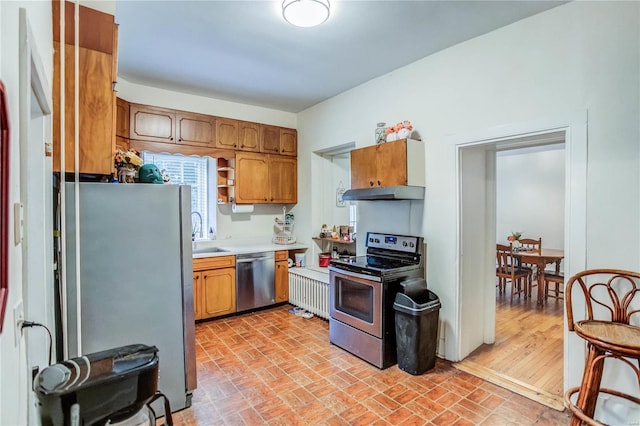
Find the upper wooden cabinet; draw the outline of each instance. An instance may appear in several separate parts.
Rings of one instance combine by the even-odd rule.
[[[425,174],[424,167],[425,161],[424,142],[408,139],[402,139],[395,141],[371,146],[351,151],[351,189],[408,185],[417,186],[425,186]]]
[[[78,100],[79,132],[78,136],[79,160],[78,169],[80,173],[103,174],[110,174],[114,172],[113,155],[115,148],[116,102],[115,93],[112,89],[112,83],[115,79],[117,34],[113,16],[80,5],[79,10],[79,27]],[[53,88],[52,92],[53,108],[53,171],[61,171],[62,146],[60,136],[62,111],[64,110],[65,120],[64,124],[65,136],[64,144],[65,172],[74,172],[76,168],[75,159],[75,91],[75,67],[74,6],[71,2],[65,4],[66,16],[65,43],[60,41],[60,2],[52,2],[53,36]],[[63,78],[65,83],[65,105],[61,104],[60,82]],[[65,70],[62,76],[61,61],[63,47],[64,49]]]
[[[243,204],[288,203],[297,203],[297,159],[275,155],[268,155],[252,153],[236,153],[236,172],[235,189],[236,203]]]
[[[129,118],[129,102],[119,98],[116,98],[116,136],[129,139],[129,127],[130,123]]]
[[[224,118],[216,118],[216,141],[215,145],[217,148],[235,150],[238,144],[238,121]]]
[[[238,149],[243,151],[256,152],[260,152],[260,125],[256,123],[249,122],[243,121],[238,121],[238,130],[239,134],[238,139]]]
[[[264,125],[263,123],[260,127],[260,152],[272,154],[276,154],[292,156],[297,156],[297,131],[294,129],[281,128],[276,126]]]
[[[289,157],[270,155],[268,164],[269,168],[269,182],[270,190],[269,203],[297,203],[297,159]]]
[[[174,110],[143,105],[135,104],[130,104],[130,139],[154,142],[175,143],[175,131],[176,113]]]
[[[176,124],[177,128],[175,132],[178,138],[177,143],[181,144],[206,146],[215,147],[216,140],[215,135],[216,126],[215,119],[211,116],[199,114],[182,112],[176,113]]]

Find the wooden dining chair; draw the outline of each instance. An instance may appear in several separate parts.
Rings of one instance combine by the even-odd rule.
[[[507,282],[511,281],[511,291],[510,300],[513,304],[513,298],[516,293],[520,296],[521,292],[527,298],[527,287],[526,280],[529,274],[528,271],[520,269],[513,258],[513,249],[512,244],[508,245],[496,244],[496,275],[498,279],[498,285],[500,293],[505,292]]]
[[[517,241],[520,243],[520,249],[532,252],[540,252],[542,244],[542,240],[541,237],[537,239],[527,238],[521,238]],[[527,278],[527,288],[528,296],[531,296],[532,288],[538,284],[533,280],[534,276],[537,272],[537,266],[533,264],[523,263],[520,269],[529,270],[530,274]]]
[[[555,263],[555,267],[553,270],[549,269],[545,269],[544,274],[544,295],[545,299],[552,297],[558,299],[564,299],[564,279],[565,281],[564,273],[560,271],[561,259]],[[555,287],[552,293],[550,290],[551,284],[554,284]]]
[[[615,389],[600,387],[605,362],[619,361],[631,368],[640,388],[640,327],[631,324],[633,316],[640,316],[640,273],[613,269],[594,269],[581,272],[571,277],[566,285],[565,296],[568,329],[587,342],[587,353],[583,375],[580,387],[571,387],[564,395],[565,404],[572,412],[571,426],[578,426],[583,422],[589,425],[602,425],[594,417],[598,397],[600,393],[605,393],[640,404],[640,398],[627,394]],[[577,313],[585,312],[582,320],[574,319],[574,307]],[[577,393],[576,402],[572,401],[572,396]]]

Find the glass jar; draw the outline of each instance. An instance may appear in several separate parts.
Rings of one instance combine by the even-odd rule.
[[[386,124],[387,123],[380,122],[382,123],[377,123],[377,126],[375,130],[375,138],[376,144],[378,144],[386,142],[385,128]]]

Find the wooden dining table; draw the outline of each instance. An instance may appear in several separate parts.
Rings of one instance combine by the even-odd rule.
[[[537,302],[538,306],[544,304],[544,285],[545,281],[544,276],[544,269],[547,264],[556,263],[560,262],[564,257],[564,250],[556,249],[543,248],[539,251],[518,251],[514,250],[512,254],[519,262],[520,264],[525,263],[537,265],[537,279],[538,283]]]

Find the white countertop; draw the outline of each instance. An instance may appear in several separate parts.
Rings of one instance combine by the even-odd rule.
[[[225,251],[215,252],[193,253],[192,258],[200,258],[242,254],[272,251],[302,249],[308,249],[308,245],[299,243],[287,244],[273,244],[270,239],[264,238],[251,238],[249,239],[237,239],[215,240],[199,240],[194,243],[194,248],[201,249],[212,247],[216,247]]]

